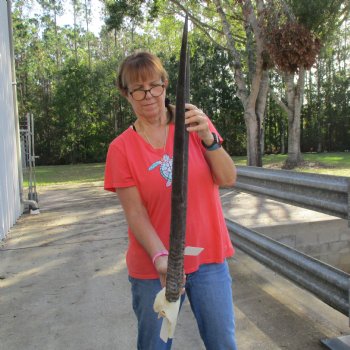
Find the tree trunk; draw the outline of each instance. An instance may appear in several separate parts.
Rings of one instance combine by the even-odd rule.
[[[77,40],[77,17],[78,15],[77,4],[76,0],[73,0],[73,14],[74,32],[74,51],[75,59],[76,63],[78,63]]]
[[[262,159],[262,158],[265,153],[265,128],[261,128],[260,131],[260,147],[261,161]],[[260,166],[262,167],[262,162]]]
[[[244,116],[247,132],[247,166],[258,166],[260,157],[258,143],[259,145],[259,131],[256,114],[254,109],[252,110],[245,111]]]
[[[258,143],[258,148],[259,156],[257,166],[262,167],[262,157],[264,154],[264,138],[265,120],[266,112],[265,114],[267,100],[267,96],[269,89],[269,76],[268,71],[264,70],[262,73],[262,77],[260,82],[260,86],[258,96],[256,103],[256,107],[257,125],[259,134]]]
[[[322,152],[323,148],[322,146],[323,144],[322,138],[323,140],[322,133],[323,123],[323,119],[322,117],[323,111],[321,107],[321,85],[322,73],[322,69],[320,61],[317,62],[317,68],[316,66],[317,72],[316,76],[317,80],[317,107],[316,105],[317,118],[318,122],[317,123],[317,138],[318,142],[317,147],[317,151],[318,153]]]
[[[256,18],[253,6],[250,0],[246,0],[242,5],[242,9],[243,15],[246,21],[245,29],[248,37],[250,37],[253,31],[255,38],[254,44],[248,40],[247,47],[247,51],[252,53],[253,47],[256,55],[255,61],[248,59],[249,66],[250,88],[249,93],[242,69],[241,56],[235,45],[235,41],[231,33],[231,28],[221,4],[221,0],[213,0],[222,23],[225,36],[226,36],[228,48],[233,58],[233,62],[230,65],[234,73],[235,80],[237,87],[237,96],[242,103],[244,110],[244,117],[247,130],[247,165],[254,166],[262,166],[262,162],[260,142],[261,142],[260,131],[263,124],[263,119],[265,111],[267,93],[268,75],[266,80],[265,73],[263,70],[263,63],[262,54],[264,45],[260,27]],[[256,3],[261,11],[262,6],[261,2]],[[252,58],[251,54],[247,55]]]
[[[89,22],[91,18],[91,1],[89,0],[85,0],[85,17],[87,36],[88,54],[88,58],[89,68],[91,71],[91,49],[90,45],[89,26]]]
[[[57,9],[55,5],[54,10],[54,19],[55,37],[56,55],[56,64],[58,70],[60,67],[61,59],[60,50],[58,33],[57,18]]]
[[[294,84],[294,74],[288,74],[286,77],[286,89],[288,105],[289,110],[288,113],[288,155],[284,167],[290,169],[295,168],[302,160],[301,152],[300,147],[300,129],[301,131],[300,122],[301,111],[303,100],[304,87],[305,79],[305,69],[300,67],[298,81],[296,87]]]
[[[285,154],[286,153],[285,140],[285,124],[283,118],[283,116],[281,116],[282,121],[281,122],[281,154]]]

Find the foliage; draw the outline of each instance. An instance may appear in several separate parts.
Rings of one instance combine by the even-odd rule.
[[[337,38],[333,40],[332,45],[322,50],[314,71],[308,75],[305,93],[306,99],[302,114],[303,120],[302,124],[303,132],[302,143],[301,143],[303,151],[320,151],[350,150],[350,78],[348,62],[349,44],[347,40],[350,33],[350,28],[346,22],[338,32]]]
[[[303,67],[307,69],[311,68],[315,62],[318,53],[320,49],[320,43],[319,39],[313,36],[311,32],[302,25],[295,22],[293,23],[287,23],[278,28],[271,31],[268,35],[271,39],[268,41],[267,46],[270,55],[278,68],[282,71],[290,73],[298,72],[299,67]]]
[[[119,14],[110,30],[105,25],[98,36],[91,33],[83,21],[76,21],[74,25],[62,27],[57,24],[56,18],[63,10],[64,3],[36,0],[43,11],[39,14],[30,16],[25,7],[30,3],[17,0],[13,2],[13,16],[19,113],[23,118],[28,111],[34,114],[36,152],[39,164],[63,164],[104,161],[108,145],[113,138],[127,128],[134,119],[128,103],[120,96],[115,87],[116,70],[124,56],[139,48],[152,51],[160,56],[169,72],[170,84],[167,92],[174,104],[176,91],[177,67],[183,20],[174,1],[159,0],[139,1],[115,1]],[[191,56],[191,101],[202,108],[211,118],[225,140],[225,147],[231,155],[242,155],[246,153],[247,134],[242,103],[237,98],[238,91],[233,70],[237,68],[233,55],[226,49],[221,24],[212,1],[207,2],[185,1],[198,21],[191,24],[189,36]],[[302,111],[302,128],[301,147],[303,151],[341,151],[350,149],[349,33],[349,26],[345,24],[328,37],[322,48],[315,65],[307,76],[304,105]],[[267,106],[264,126],[265,150],[269,153],[285,152],[287,134],[287,117],[270,97]],[[256,59],[250,55],[249,47],[254,48],[254,38],[249,38],[249,46],[237,3],[223,2],[239,52],[244,58],[240,67],[247,82],[251,81]],[[329,3],[339,4],[340,0],[326,2],[323,9],[313,9],[316,15],[306,19],[302,4],[309,7],[324,0],[303,1],[291,0],[287,2],[298,20],[303,21],[304,26],[323,40],[327,25],[338,29],[339,15],[331,19]],[[284,99],[283,80],[271,70],[270,78],[274,92]],[[83,2],[75,1],[77,18],[84,17],[86,24],[89,20],[89,11],[77,11],[85,6]],[[323,26],[318,22],[317,11],[326,13]]]
[[[303,24],[305,28],[316,34],[323,43],[327,41],[335,35],[350,10],[349,3],[343,0],[334,0],[330,1],[318,0],[307,1],[301,0],[286,0],[286,2],[290,7],[297,21]]]
[[[320,50],[321,44],[319,38],[312,33],[304,24],[299,22],[295,19],[288,18],[281,8],[280,11],[273,0],[264,11],[260,24],[263,29],[267,51],[271,59],[274,63],[282,72],[293,73],[297,72],[302,67],[309,69],[312,67]]]
[[[125,0],[107,0],[105,3],[109,15],[106,21],[107,26],[109,30],[113,29],[120,30],[126,17],[136,22],[140,22],[142,19],[142,15],[141,6],[143,2],[142,0],[131,1]]]
[[[192,43],[191,72],[191,86],[192,94],[191,98],[194,104],[198,105],[208,114],[223,137],[226,141],[225,146],[229,153],[238,155],[246,153],[246,138],[245,125],[243,117],[243,109],[241,103],[235,95],[237,89],[235,84],[229,67],[230,57],[226,52],[212,45],[198,34],[197,34]]]

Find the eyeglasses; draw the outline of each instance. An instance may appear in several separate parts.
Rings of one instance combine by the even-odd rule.
[[[139,101],[144,100],[146,97],[148,91],[153,97],[159,97],[163,93],[165,85],[163,84],[159,85],[157,85],[152,87],[152,88],[147,90],[139,89],[133,91],[129,91],[130,94],[134,100]]]

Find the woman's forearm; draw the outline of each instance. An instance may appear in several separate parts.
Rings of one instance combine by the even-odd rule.
[[[234,163],[232,159],[229,155],[224,149],[225,148],[221,147],[217,149],[212,151],[206,151],[205,156],[208,163],[210,167],[215,183],[220,186],[227,187],[231,187],[235,184],[237,176],[236,168]]]
[[[131,230],[137,240],[143,247],[146,250],[150,257],[152,257],[159,252],[165,249],[165,248],[162,242],[154,228],[150,220],[147,212],[141,200],[140,196],[136,187],[130,187],[126,188],[121,188],[116,190],[117,193],[123,207],[126,219]]]

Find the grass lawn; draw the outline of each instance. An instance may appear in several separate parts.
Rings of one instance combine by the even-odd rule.
[[[86,183],[90,182],[103,181],[104,171],[104,163],[92,164],[62,165],[58,166],[36,166],[36,178],[38,186],[45,186],[57,184],[72,183]],[[295,169],[295,171],[309,172],[314,173],[350,177],[350,153],[303,153],[304,162],[303,166]],[[271,168],[280,169],[287,156],[278,154],[276,155],[265,155],[263,158],[264,167]],[[240,156],[234,156],[235,163],[238,165],[246,165],[246,157]],[[23,186],[28,186],[27,180]],[[26,173],[23,178],[26,180]]]
[[[52,166],[37,166],[35,172],[38,187],[39,186],[45,186],[58,184],[71,183],[83,183],[94,182],[103,180],[105,163],[92,163],[90,164],[62,165]],[[28,175],[24,173],[24,186],[28,186],[27,179]]]
[[[299,167],[294,169],[294,171],[340,176],[345,176],[350,177],[350,153],[344,152],[337,153],[303,153],[303,165]],[[287,157],[287,155],[277,154],[271,155],[265,155],[263,158],[263,167],[281,169],[283,163]],[[237,165],[246,165],[246,157],[233,157]]]

